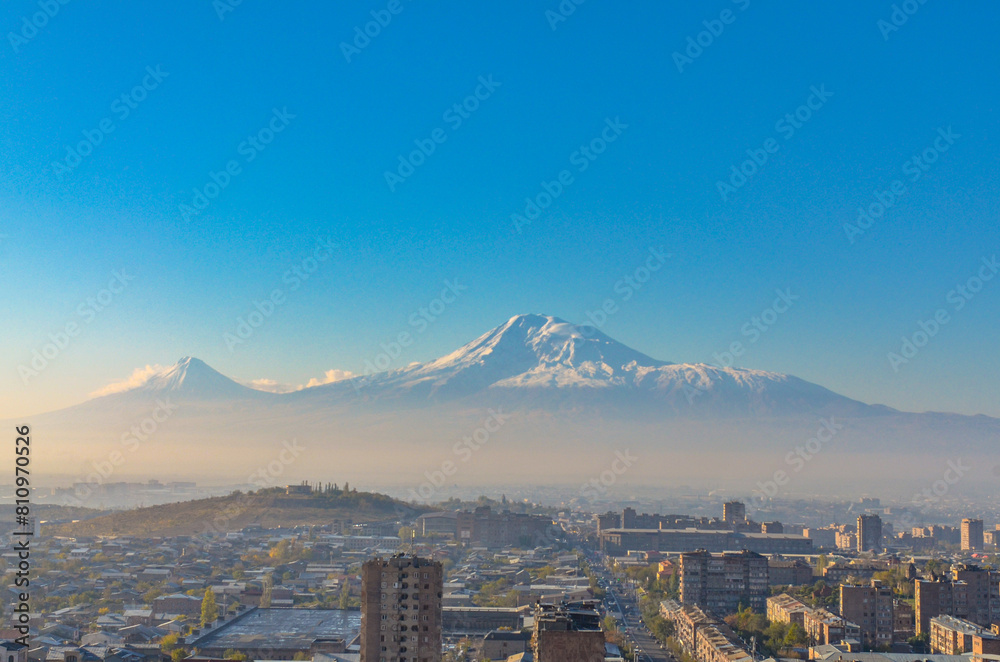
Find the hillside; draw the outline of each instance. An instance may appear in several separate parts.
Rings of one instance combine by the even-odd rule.
[[[45,528],[43,534],[57,536],[98,536],[117,535],[160,536],[194,535],[235,531],[250,525],[268,527],[329,524],[333,519],[351,519],[354,523],[385,521],[412,518],[430,509],[417,508],[379,493],[358,492],[304,496],[286,496],[283,490],[270,489],[251,493],[235,492],[227,496],[154,506],[102,515],[92,518]]]

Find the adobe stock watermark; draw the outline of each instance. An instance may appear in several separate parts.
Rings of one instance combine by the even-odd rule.
[[[433,322],[437,321],[444,313],[450,304],[454,303],[468,287],[462,284],[456,279],[444,279],[444,286],[439,295],[426,305],[420,307],[408,317],[408,324],[415,332],[400,331],[391,342],[380,342],[381,351],[372,358],[364,360],[364,367],[360,378],[351,379],[351,383],[356,392],[360,393],[366,377],[387,370],[393,361],[402,355],[403,350],[413,345],[417,338],[425,332]]]
[[[565,22],[569,17],[575,13],[576,9],[587,0],[561,0],[554,10],[548,8],[544,13],[544,17],[548,23],[552,31],[556,30],[559,24]]]
[[[243,0],[212,0],[212,7],[215,11],[220,21],[220,22],[225,20],[227,14],[232,13],[239,6],[243,3]]]
[[[820,425],[816,433],[802,444],[798,445],[784,456],[784,462],[788,469],[776,469],[768,480],[757,482],[757,489],[753,490],[754,497],[761,505],[765,503],[767,499],[775,497],[781,489],[790,483],[792,476],[802,471],[812,459],[816,457],[844,426],[832,417],[828,419],[822,417],[819,421]]]
[[[100,120],[95,128],[82,130],[83,139],[73,145],[65,145],[65,157],[51,162],[52,171],[60,182],[93,153],[96,149],[118,126],[110,115]],[[130,90],[119,95],[110,105],[110,111],[120,122],[125,121],[140,104],[148,98],[149,93],[155,90],[170,74],[161,70],[162,64],[155,67],[147,66],[142,80]]]
[[[727,8],[722,10],[717,18],[702,21],[705,29],[692,36],[687,36],[685,52],[674,51],[672,57],[679,73],[684,73],[685,67],[691,64],[703,54],[707,48],[711,47],[723,33],[728,25],[734,24],[738,16],[732,9]],[[751,0],[732,0],[738,7],[741,13],[751,5]]]
[[[728,202],[731,195],[747,184],[752,177],[768,162],[771,156],[779,151],[781,144],[773,137],[768,137],[759,148],[748,148],[745,152],[748,158],[740,163],[731,165],[728,181],[718,180],[716,184],[717,189],[724,202]],[[774,124],[774,131],[781,135],[786,142],[795,136],[798,130],[811,120],[814,114],[824,107],[833,94],[825,88],[825,84],[810,86],[810,96],[792,112],[787,113]]]
[[[156,405],[149,415],[136,422],[120,438],[120,444],[123,450],[112,450],[104,458],[90,462],[94,471],[74,483],[74,495],[64,495],[62,505],[80,507],[95,492],[91,486],[100,486],[106,482],[126,464],[129,456],[140,448],[142,444],[152,438],[164,423],[173,416],[179,406],[168,398],[156,400]]]
[[[15,54],[19,53],[21,48],[26,45],[39,34],[40,30],[44,29],[55,16],[59,14],[63,6],[69,4],[70,0],[38,0],[37,5],[40,11],[23,16],[20,28],[17,32],[12,31],[8,32],[8,40]]]
[[[517,234],[523,234],[523,228],[539,218],[542,212],[553,204],[575,180],[571,169],[564,169],[559,172],[554,180],[541,182],[541,191],[531,197],[525,198],[525,207],[523,213],[510,215]],[[577,173],[582,173],[606,150],[609,145],[617,140],[629,125],[623,123],[617,115],[614,120],[605,117],[604,126],[599,135],[572,152],[569,157],[570,165],[575,167]]]
[[[926,4],[927,0],[905,0],[898,4],[892,4],[892,10],[888,19],[878,19],[876,26],[882,35],[884,41],[888,41],[891,34],[898,31],[901,27],[907,23],[910,18],[918,12],[922,5]]]
[[[488,415],[483,421],[471,434],[464,436],[452,446],[452,454],[455,459],[448,458],[442,461],[438,469],[424,472],[424,476],[427,480],[421,483],[416,490],[410,488],[410,501],[421,501],[428,503],[440,488],[444,487],[448,480],[458,472],[461,466],[468,463],[474,456],[476,452],[488,444],[512,415],[502,412],[502,407],[496,410],[488,409]]]
[[[248,476],[248,483],[253,485],[260,489],[264,489],[278,485],[278,481],[285,472],[286,468],[295,463],[306,449],[298,442],[297,438],[282,441],[282,447],[275,459],[260,467]],[[200,535],[223,535],[228,532],[230,523],[243,514],[253,509],[261,498],[253,493],[244,493],[239,498],[217,512],[210,522],[205,522]]]
[[[977,272],[948,292],[945,299],[951,310],[946,307],[938,308],[929,319],[917,321],[917,329],[909,335],[902,337],[899,351],[887,353],[887,360],[894,373],[898,373],[901,365],[909,363],[919,352],[924,347],[952,320],[952,314],[962,310],[996,275],[1000,269],[1000,263],[995,255],[989,258],[981,257],[981,264]]]
[[[75,317],[66,323],[62,329],[48,334],[48,341],[31,350],[31,359],[26,363],[18,365],[18,374],[26,387],[30,380],[42,372],[68,348],[73,338],[78,337],[86,326],[93,322],[100,312],[104,311],[123,293],[135,276],[127,274],[125,269],[113,271],[106,287],[100,290],[93,296],[88,297],[79,303],[75,310]]]
[[[234,332],[223,332],[223,340],[230,352],[234,352],[235,348],[249,341],[260,327],[273,315],[277,308],[287,302],[287,293],[296,291],[318,271],[320,266],[332,257],[336,245],[329,238],[318,240],[312,252],[288,268],[282,275],[282,282],[287,286],[287,290],[277,287],[261,300],[251,301],[252,308],[249,313],[237,317]]]
[[[200,215],[222,191],[228,187],[234,178],[243,172],[243,164],[248,164],[255,160],[274,140],[276,136],[287,128],[296,115],[291,114],[286,107],[281,109],[273,108],[271,117],[264,127],[238,144],[236,150],[239,155],[243,157],[243,163],[236,159],[230,159],[219,172],[209,171],[208,180],[203,186],[192,188],[193,194],[190,204],[182,203],[177,208],[184,222],[190,222],[192,216]]]
[[[428,137],[414,139],[415,149],[406,155],[398,154],[398,162],[395,171],[385,170],[384,177],[390,191],[394,193],[398,185],[406,181],[436,150],[438,146],[447,141],[449,133],[443,128],[437,127],[431,131]],[[465,97],[462,101],[451,106],[443,112],[442,119],[453,132],[457,131],[471,116],[502,84],[494,80],[492,74],[478,77],[478,83],[471,94]]]
[[[948,460],[941,478],[934,481],[912,497],[911,504],[918,505],[922,503],[937,504],[950,492],[951,488],[957,484],[972,470],[971,466],[963,464],[961,457],[952,460]]]
[[[664,246],[648,247],[648,254],[643,262],[631,272],[626,274],[614,283],[613,290],[620,298],[606,297],[599,308],[592,310],[587,310],[584,315],[589,322],[580,323],[577,327],[584,337],[590,337],[604,326],[611,315],[616,314],[620,309],[620,303],[629,301],[666,263],[673,255],[666,253]]]
[[[790,287],[774,290],[777,295],[771,305],[763,310],[759,315],[752,316],[740,329],[741,335],[748,339],[745,346],[742,341],[732,341],[726,351],[712,353],[716,362],[712,364],[716,367],[728,368],[733,367],[736,358],[743,356],[749,347],[758,342],[763,335],[776,324],[781,316],[789,310],[800,297],[791,293]]]
[[[851,244],[874,225],[876,221],[882,218],[888,210],[895,206],[908,190],[902,178],[893,180],[886,189],[873,191],[874,202],[859,206],[857,219],[854,224],[845,223],[843,227],[848,240]],[[911,183],[916,183],[962,135],[953,132],[952,126],[937,129],[937,135],[932,144],[903,162],[901,169]]]
[[[353,57],[359,54],[371,44],[372,40],[379,36],[384,28],[388,27],[394,17],[402,12],[405,7],[401,0],[389,0],[384,9],[371,10],[372,20],[361,25],[355,26],[353,38],[350,43],[343,40],[339,45],[341,51],[347,63],[351,63]]]
[[[582,485],[580,492],[581,496],[590,500],[605,496],[608,492],[628,470],[640,459],[632,454],[627,448],[624,452],[620,451],[615,451],[615,458],[607,469],[601,472],[599,476],[590,479]]]

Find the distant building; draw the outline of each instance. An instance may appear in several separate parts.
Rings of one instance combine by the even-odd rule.
[[[880,516],[873,514],[864,514],[858,517],[857,524],[857,548],[859,552],[872,551],[880,551],[882,548],[882,522]]]
[[[770,534],[780,534],[784,533],[784,528],[781,522],[773,521],[771,522],[765,522],[761,524],[761,533]]]
[[[602,531],[600,535],[600,544],[603,551],[609,555],[622,556],[633,550],[668,552],[688,552],[701,549],[713,552],[720,552],[744,549],[762,554],[808,554],[813,552],[812,540],[795,534],[743,533],[730,530],[689,528],[679,529],[635,529],[615,528]]]
[[[299,485],[286,485],[286,495],[299,495],[306,496],[311,495],[312,489],[310,485],[306,484],[301,484]]]
[[[715,555],[705,550],[680,554],[680,592],[681,602],[694,605],[721,616],[736,612],[741,604],[761,612],[765,611],[770,590],[768,578],[768,561],[763,555],[747,551]]]
[[[397,555],[387,559],[377,558],[368,561],[362,566],[361,647],[360,662],[440,662],[442,647],[442,611],[443,571],[441,563],[413,556]]]
[[[730,501],[723,504],[723,521],[730,524],[746,520],[746,508],[744,503],[739,501]]]
[[[979,519],[964,518],[961,523],[961,549],[964,551],[977,551],[984,549],[984,538],[983,521]]]

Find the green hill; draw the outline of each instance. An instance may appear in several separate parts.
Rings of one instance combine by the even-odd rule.
[[[106,514],[74,522],[43,528],[43,535],[68,536],[91,536],[114,535],[159,536],[193,535],[236,531],[252,524],[266,527],[330,524],[334,519],[349,519],[356,523],[411,519],[431,509],[417,507],[378,493],[359,492],[287,496],[282,489],[273,488],[251,493],[235,492],[227,496],[160,505]]]

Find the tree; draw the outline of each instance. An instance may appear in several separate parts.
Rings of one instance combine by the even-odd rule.
[[[204,626],[217,620],[219,613],[214,594],[211,588],[207,588],[201,606],[201,625]]]
[[[160,642],[161,650],[166,653],[170,653],[176,648],[179,637],[177,633],[170,633],[162,638]]]

